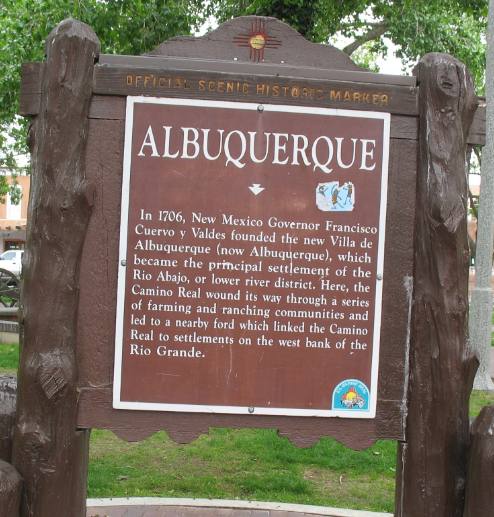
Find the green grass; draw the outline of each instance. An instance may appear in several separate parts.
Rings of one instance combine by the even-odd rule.
[[[311,448],[299,449],[272,430],[243,430],[211,429],[210,433],[185,446],[176,444],[163,433],[158,433],[142,442],[131,444],[121,440],[108,431],[92,430],[88,483],[90,497],[154,496],[247,499],[347,507],[392,512],[393,504],[396,452],[396,443],[382,440],[366,451],[358,452],[345,448],[333,439],[323,439]],[[17,361],[16,347],[0,347],[0,368],[14,369]]]
[[[322,439],[313,447],[306,449],[297,448],[271,430],[241,430],[214,429],[187,446],[174,444],[164,433],[159,433],[138,444],[127,444],[106,431],[93,431],[89,475],[89,497],[155,496],[221,498],[273,501],[357,508],[379,511],[393,511],[393,504],[396,452],[396,443],[382,440],[366,451],[358,452],[347,449],[332,439]]]
[[[285,502],[393,512],[396,456],[396,443],[389,441],[380,441],[368,450],[359,452],[348,449],[332,439],[323,438],[311,448],[301,450],[271,430],[240,430],[214,429],[187,446],[175,444],[162,432],[136,444],[128,444],[107,431],[93,430],[91,442],[91,457],[89,473],[89,497],[106,497],[149,496],[241,499]],[[475,417],[484,405],[494,403],[494,393],[474,392],[471,398],[470,414]]]
[[[19,357],[19,346],[15,344],[10,344],[4,345],[0,344],[0,373],[16,373],[18,365]]]
[[[296,448],[286,438],[280,438],[273,430],[245,430],[211,429],[208,435],[203,435],[189,445],[177,445],[162,432],[138,443],[127,443],[107,431],[93,429],[91,437],[89,477],[89,497],[159,496],[258,500],[299,503],[393,512],[394,503],[396,444],[391,441],[380,441],[368,450],[359,452],[348,449],[332,439],[324,438],[312,447],[305,449]],[[18,345],[0,345],[0,372],[16,372],[18,358]],[[470,414],[475,417],[484,405],[494,404],[494,393],[474,392],[471,397]]]
[[[485,406],[494,404],[494,392],[482,391],[473,391],[470,400],[470,416],[473,417],[477,416],[480,412],[481,409]]]

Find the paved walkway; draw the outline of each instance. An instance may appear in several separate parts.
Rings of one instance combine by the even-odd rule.
[[[392,517],[392,514],[330,508],[305,505],[240,501],[196,499],[160,498],[140,498],[118,499],[89,499],[87,517]]]

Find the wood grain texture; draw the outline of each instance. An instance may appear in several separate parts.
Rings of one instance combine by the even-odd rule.
[[[492,481],[494,478],[494,406],[483,407],[481,412],[474,422],[471,435],[472,441],[469,453],[469,458],[464,517],[491,517],[494,510],[494,491],[492,485]]]
[[[217,29],[199,38],[184,36],[175,37],[163,43],[146,55],[153,56],[169,56],[232,60],[244,61],[248,62],[252,61],[250,48],[241,46],[235,41],[238,36],[256,33],[258,26],[266,34],[282,43],[276,44],[275,48],[266,48],[262,58],[263,63],[282,63],[320,68],[344,70],[362,70],[343,52],[329,45],[322,45],[310,42],[288,25],[274,18],[268,17],[246,16],[236,18],[225,22]]]
[[[0,459],[10,463],[11,458],[13,430],[14,426],[16,403],[17,380],[15,376],[3,375],[0,378]]]
[[[94,95],[92,98],[90,107],[89,118],[107,120],[124,120],[125,116],[126,96],[116,96]],[[391,118],[390,132],[391,138],[398,139],[416,140],[418,137],[418,121],[417,117],[411,116],[405,116],[393,115]]]
[[[112,393],[118,260],[123,152],[124,121],[92,118],[90,124],[86,161],[87,179],[95,185],[95,203],[83,250],[80,277],[81,290],[78,320],[77,345],[80,374],[79,386],[81,390],[78,419],[78,426],[86,428],[109,428],[127,440],[136,441],[164,428],[178,442],[187,442],[208,431],[210,426],[255,427],[274,427],[298,445],[309,445],[323,436],[333,436],[344,443],[357,449],[367,447],[376,439],[385,437],[403,440],[404,434],[403,410],[404,404],[403,380],[406,357],[410,295],[409,283],[413,270],[413,223],[415,211],[415,179],[417,144],[414,140],[391,140],[387,245],[385,255],[383,304],[385,309],[382,325],[381,360],[378,413],[375,421],[359,422],[336,418],[281,418],[244,415],[205,415],[157,412],[112,410]]]
[[[485,100],[479,97],[479,105],[477,109],[469,131],[467,140],[468,144],[477,145],[485,145],[486,129],[486,113]]]
[[[44,69],[44,63],[32,62],[34,63],[24,63],[21,68],[21,83],[19,105],[19,114],[25,116],[35,115],[39,113],[41,97],[41,90],[42,76]]]
[[[415,76],[390,75],[373,73],[366,70],[350,71],[332,68],[314,67],[302,65],[283,64],[279,63],[249,62],[234,60],[227,60],[212,56],[202,59],[186,57],[166,56],[153,57],[149,56],[136,56],[105,54],[100,54],[99,64],[117,67],[131,67],[135,69],[146,69],[164,72],[168,70],[215,72],[240,73],[248,75],[293,77],[313,79],[336,80],[350,82],[359,82],[377,85],[383,84],[412,87],[417,85]],[[311,61],[309,55],[307,61]]]
[[[19,517],[22,487],[22,478],[14,467],[5,461],[0,460],[0,517]]]
[[[226,73],[206,71],[174,70],[166,70],[163,74],[151,69],[137,69],[132,67],[96,65],[95,71],[94,93],[102,95],[144,95],[156,97],[218,99],[234,101],[282,104],[292,104],[385,112],[407,115],[414,115],[418,114],[416,89],[405,86],[356,82],[291,77],[287,76],[257,75],[241,73]],[[235,89],[230,93],[225,93],[229,82]]]
[[[90,118],[115,120],[123,120],[125,113],[125,101],[126,97],[123,95],[94,95],[92,99],[90,110]],[[391,138],[418,139],[418,119],[414,116],[392,115],[391,124]],[[480,105],[476,111],[467,139],[468,143],[474,145],[485,145],[485,107]],[[26,99],[26,106],[30,101],[32,106],[38,106],[30,110],[26,108],[21,114],[32,116],[37,114],[39,105],[40,94],[37,94],[38,98],[35,103],[30,99]],[[219,100],[229,100],[229,97],[219,95],[215,98]]]
[[[410,364],[410,377],[406,442],[401,446],[400,453],[396,515],[400,517],[461,517],[463,510],[469,425],[468,404],[477,362],[467,348],[468,283],[467,202],[467,187],[465,169],[466,139],[476,106],[472,81],[464,65],[452,57],[442,54],[427,54],[420,62],[416,70],[419,82],[420,97],[419,150],[415,236],[415,265]]]
[[[88,26],[73,20],[65,20],[53,30],[46,41],[47,59],[43,76],[40,112],[32,127],[30,139],[33,171],[30,195],[26,249],[24,260],[21,319],[22,339],[19,376],[18,403],[14,436],[12,462],[25,481],[20,514],[24,517],[51,517],[58,515],[81,517],[85,514],[86,478],[83,468],[87,460],[87,433],[76,430],[78,368],[76,360],[75,337],[78,296],[78,275],[81,251],[91,210],[92,191],[85,178],[84,159],[88,127],[87,117],[92,90],[92,75],[95,59],[99,51],[99,43],[94,33]]]
[[[291,442],[300,447],[310,447],[323,436],[331,436],[352,449],[363,449],[369,447],[378,439],[395,436],[401,425],[400,401],[382,401],[379,405],[379,412],[390,417],[385,419],[351,421],[341,418],[317,418],[240,415],[187,413],[114,410],[111,406],[112,394],[111,389],[86,388],[81,390],[79,425],[83,426],[98,423],[98,427],[112,430],[117,436],[128,441],[140,441],[161,430],[165,430],[173,440],[179,443],[189,443],[201,435],[208,433],[211,427],[239,428],[268,428],[277,429],[280,435],[288,438]]]

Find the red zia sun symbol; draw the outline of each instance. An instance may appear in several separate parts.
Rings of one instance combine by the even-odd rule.
[[[235,36],[233,40],[236,45],[240,47],[248,47],[250,50],[250,61],[259,62],[264,59],[264,50],[267,48],[276,48],[281,45],[281,41],[278,39],[271,36],[266,33],[264,20],[260,19],[252,22],[250,32]]]

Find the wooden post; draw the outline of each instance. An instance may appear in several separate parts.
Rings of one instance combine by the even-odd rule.
[[[12,449],[12,437],[15,417],[16,395],[17,384],[15,376],[4,375],[0,377],[0,460],[10,462]]]
[[[466,141],[476,104],[472,81],[464,65],[448,55],[434,53],[424,56],[416,70],[419,82],[419,145],[415,239],[415,264],[410,366],[409,400],[405,443],[400,444],[396,505],[396,516],[401,517],[461,517],[463,513],[467,449],[469,437],[468,403],[473,381],[478,362],[467,346],[468,280],[467,205],[467,181],[465,169]]]
[[[85,180],[85,152],[88,130],[88,113],[92,90],[93,67],[99,52],[99,42],[91,28],[75,20],[66,20],[57,26],[48,37],[46,45],[47,57],[43,79],[40,111],[31,130],[32,176],[26,249],[24,260],[21,325],[23,330],[18,387],[18,401],[13,447],[13,464],[25,480],[20,514],[24,517],[84,516],[85,510],[88,440],[88,432],[76,430],[77,400],[77,365],[75,353],[76,322],[78,303],[78,276],[81,253],[91,209],[92,193]]]
[[[0,517],[18,517],[19,513],[20,501],[22,485],[22,479],[14,467],[8,463],[11,459],[12,441],[12,434],[14,423],[16,399],[16,376],[4,375],[0,377]]]
[[[8,463],[0,459],[0,517],[18,517],[21,499],[22,479],[14,467]]]
[[[494,510],[494,491],[492,486],[492,482],[494,478],[494,406],[484,407],[474,423],[472,430],[472,442],[469,453],[469,460],[464,517],[492,517]]]

